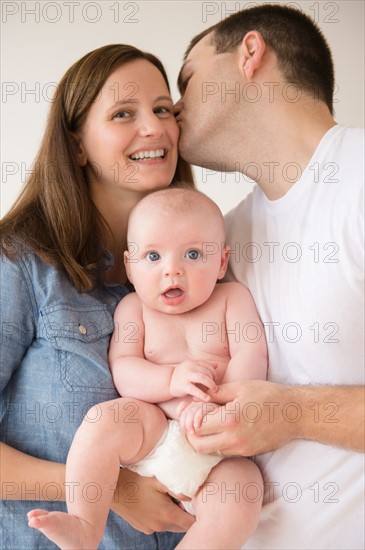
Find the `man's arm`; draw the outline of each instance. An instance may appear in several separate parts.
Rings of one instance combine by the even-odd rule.
[[[250,380],[246,382],[233,383],[222,385],[214,396],[214,401],[225,404],[216,411],[207,416],[196,434],[189,435],[189,439],[197,452],[210,453],[220,450],[224,453],[246,456],[254,455],[274,450],[295,439],[305,439],[362,452],[365,450],[364,419],[364,386],[289,386],[263,381]]]

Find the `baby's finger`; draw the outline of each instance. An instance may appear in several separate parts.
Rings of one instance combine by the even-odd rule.
[[[176,411],[179,418],[185,409],[190,405],[191,401],[181,401],[178,406]]]
[[[204,411],[203,404],[201,404],[203,405],[195,410],[195,414],[193,420],[193,426],[192,426],[195,431],[197,429],[201,426],[204,415]]]
[[[194,415],[192,410],[189,406],[189,409],[186,410],[186,414],[184,416],[184,423],[183,427],[186,432],[192,431],[193,429],[193,423]]]
[[[197,372],[192,374],[189,380],[195,384],[199,384],[214,392],[217,391],[217,386],[214,380],[208,375],[204,373],[201,373]]]
[[[205,402],[210,401],[210,396],[198,387],[195,385],[196,384],[192,382],[187,385],[187,394],[197,398],[198,400],[203,401]]]

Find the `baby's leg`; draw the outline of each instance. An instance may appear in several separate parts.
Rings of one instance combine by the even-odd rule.
[[[207,549],[223,550],[240,549],[256,529],[261,511],[263,491],[263,482],[259,469],[251,460],[244,458],[227,458],[214,467],[204,484],[194,498],[196,521],[186,534],[176,549],[193,549],[200,550]]]
[[[49,512],[41,510],[34,510],[28,513],[29,526],[38,529],[63,550],[78,549],[96,549],[103,535],[121,464],[131,464],[140,460],[150,453],[163,435],[167,422],[165,415],[157,406],[132,399],[123,398],[96,405],[90,410],[76,433],[67,459],[66,472],[68,514],[61,512]]]

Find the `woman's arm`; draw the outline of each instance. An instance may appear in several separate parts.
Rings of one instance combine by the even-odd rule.
[[[0,441],[0,462],[1,496],[1,500],[54,500],[55,498],[64,501],[66,496],[64,479],[65,473],[65,465],[33,457],[15,449]]]
[[[112,510],[122,517],[135,528],[148,534],[157,531],[164,531],[185,532],[194,523],[194,518],[183,510],[171,500],[165,487],[154,478],[144,478],[126,469],[121,469],[113,501]],[[63,501],[72,495],[72,484],[65,486],[65,465],[36,458],[19,451],[3,443],[0,443],[0,464],[1,500],[29,500],[33,501],[56,500]]]

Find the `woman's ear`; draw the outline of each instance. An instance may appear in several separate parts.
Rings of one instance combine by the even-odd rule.
[[[251,81],[256,70],[261,66],[264,53],[266,48],[266,44],[261,34],[257,31],[249,31],[244,37],[239,47],[239,57],[240,69],[245,75],[248,81]]]
[[[82,144],[81,138],[80,134],[76,133],[71,133],[74,142],[76,159],[80,167],[81,166],[85,166],[87,163],[87,158],[86,153]]]

